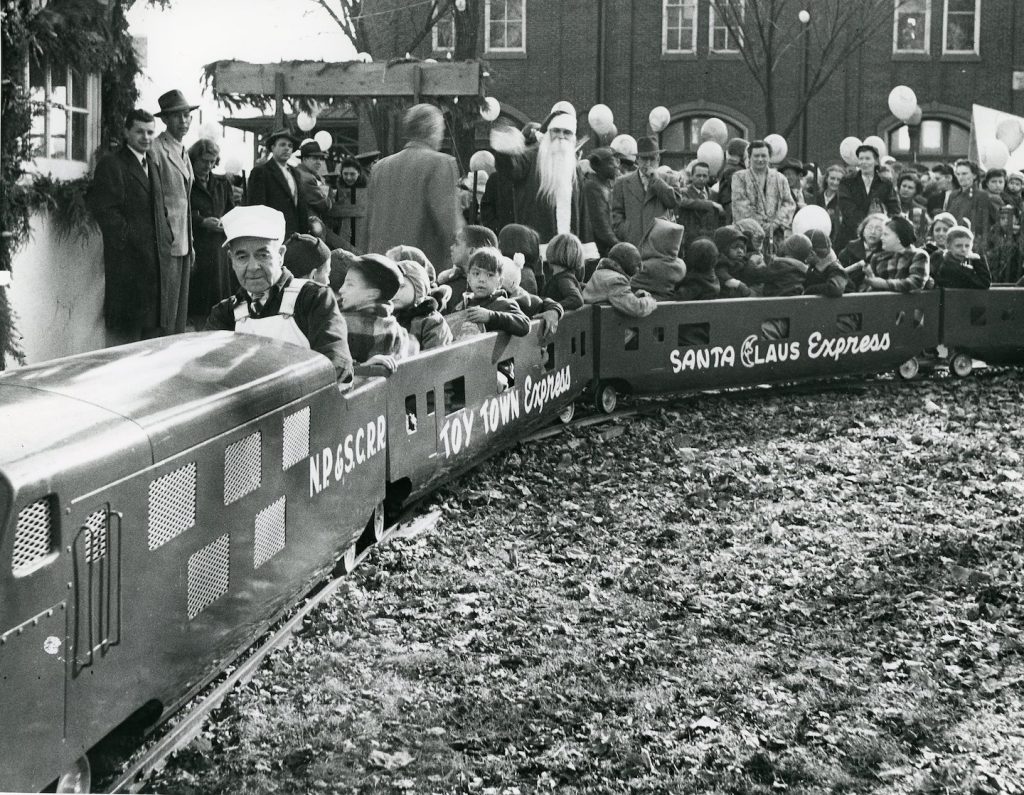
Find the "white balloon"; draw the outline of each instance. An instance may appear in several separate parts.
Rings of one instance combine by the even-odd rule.
[[[923,110],[918,106],[914,110],[910,117],[905,120],[905,123],[911,126],[915,126],[921,124],[923,117]]]
[[[469,164],[470,171],[482,171],[489,174],[494,172],[496,167],[494,155],[490,151],[480,150],[472,154]]]
[[[307,112],[303,111],[298,113],[296,121],[298,128],[302,131],[307,132],[313,129],[316,125],[317,120],[315,116]]]
[[[568,114],[576,118],[577,114],[575,108],[570,102],[563,100],[555,103],[552,107],[550,112],[553,113],[558,112]]]
[[[840,156],[847,165],[856,165],[857,161],[856,149],[863,144],[861,140],[854,136],[847,136],[841,143],[839,148]]]
[[[793,233],[806,235],[812,230],[819,230],[830,236],[832,229],[832,220],[827,210],[817,205],[808,205],[798,211],[793,219],[792,228]]]
[[[772,164],[777,164],[784,160],[788,152],[788,145],[785,139],[780,134],[770,134],[763,139],[769,146],[771,151],[771,155],[770,159]]]
[[[638,151],[637,142],[633,136],[626,134],[620,134],[611,141],[610,148],[618,154],[630,158],[636,158]]]
[[[592,130],[598,135],[602,135],[610,131],[614,124],[614,118],[611,110],[606,104],[597,104],[592,107],[588,113],[588,123]]]
[[[479,111],[482,118],[488,122],[492,122],[496,120],[500,114],[500,104],[498,100],[492,97],[484,97],[484,104]]]
[[[224,159],[222,166],[225,173],[229,175],[236,175],[240,173],[243,167],[241,158],[236,155],[230,155]]]
[[[316,133],[314,137],[315,142],[319,145],[322,151],[326,152],[330,150],[333,145],[333,138],[330,132],[322,130]]]
[[[912,115],[917,107],[917,98],[915,93],[912,89],[905,85],[898,85],[892,89],[888,97],[888,107],[895,117],[903,121],[907,121]]]
[[[1024,126],[1018,118],[1007,117],[997,124],[996,138],[1006,146],[1009,152],[1013,152],[1024,143]]]
[[[663,131],[668,125],[671,119],[670,111],[663,106],[657,106],[650,111],[649,118],[649,124],[652,130],[656,133]]]
[[[202,124],[199,131],[200,138],[204,139],[208,139],[216,141],[223,137],[222,127],[218,122],[210,121]]]
[[[885,142],[878,136],[869,136],[863,140],[863,144],[875,147],[878,151],[880,158],[885,156],[887,153],[887,148]]]
[[[999,169],[1004,168],[1009,158],[1010,153],[1006,144],[999,140],[994,140],[982,146],[981,157],[982,165],[987,169]]]
[[[725,123],[721,119],[715,118],[709,118],[703,124],[700,130],[700,137],[702,141],[714,141],[724,147],[728,141],[728,129]]]
[[[698,147],[696,155],[698,160],[708,164],[712,176],[717,175],[724,163],[725,155],[722,147],[717,141],[709,140],[704,142]]]

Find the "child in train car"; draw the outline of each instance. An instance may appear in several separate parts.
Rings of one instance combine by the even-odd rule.
[[[501,285],[509,297],[517,303],[529,319],[537,318],[542,323],[542,338],[546,341],[553,339],[564,311],[563,307],[553,299],[540,297],[525,290],[522,285],[522,275],[526,272],[522,255],[517,253],[515,258],[502,257],[502,270]]]
[[[808,262],[813,252],[812,244],[809,238],[803,234],[795,233],[785,238],[777,250],[776,254],[767,266],[762,289],[762,294],[767,297],[778,297],[802,295],[804,281],[809,268]]]
[[[417,247],[408,245],[397,245],[386,251],[384,255],[396,262],[412,261],[418,264],[423,268],[427,275],[428,281],[428,292],[437,287],[437,278],[436,269],[429,259],[421,249]]]
[[[1024,232],[1015,226],[1015,213],[1012,205],[1006,203],[999,209],[998,224],[990,229],[986,240],[987,256],[993,283],[1014,283],[1024,275]]]
[[[429,284],[428,273],[420,263],[410,260],[398,261],[398,267],[402,274],[402,282],[392,301],[395,311],[395,317],[399,323],[418,343],[420,352],[448,345],[453,341],[452,332],[445,319],[438,310],[438,303],[429,293]]]
[[[758,221],[752,218],[746,218],[738,221],[734,224],[743,234],[747,241],[748,256],[747,254],[748,267],[759,268],[766,264],[764,253],[766,235],[763,228]]]
[[[498,234],[498,248],[505,257],[515,260],[518,254],[523,260],[521,267],[521,286],[527,293],[539,296],[544,283],[539,236],[535,230],[525,225],[512,223],[504,226]]]
[[[676,289],[676,300],[685,301],[710,300],[718,298],[721,292],[721,286],[716,273],[716,269],[719,257],[718,249],[710,238],[703,237],[692,241],[686,253],[686,260],[688,264],[687,273],[683,281]]]
[[[832,248],[829,235],[819,229],[813,229],[808,235],[812,248],[812,253],[808,261],[809,266],[804,278],[803,291],[804,295],[821,295],[838,298],[845,294],[849,279]]]
[[[734,225],[725,225],[716,230],[713,240],[720,256],[716,265],[716,275],[721,285],[720,298],[748,297],[760,294],[766,271],[766,266],[750,261],[748,257],[747,240],[739,228]]]
[[[565,311],[569,311],[581,308],[584,303],[579,278],[583,271],[584,262],[583,245],[574,234],[558,234],[550,240],[545,251],[545,258],[548,269],[541,297],[549,298],[560,304]]]
[[[402,285],[402,273],[395,262],[380,254],[365,254],[353,259],[349,264],[345,279],[338,292],[341,312],[348,328],[348,340],[353,359],[357,363],[356,374],[367,375],[379,374],[377,367],[390,374],[396,370],[398,360],[418,350],[418,343],[410,337],[394,316],[391,301]]]
[[[646,317],[654,311],[657,305],[655,299],[645,290],[632,290],[631,279],[641,268],[641,258],[639,250],[631,243],[621,242],[614,245],[608,252],[607,257],[601,258],[594,273],[583,289],[583,297],[586,304],[610,304],[619,312],[630,317]]]
[[[956,226],[949,230],[946,236],[946,249],[934,278],[937,287],[976,289],[989,289],[992,280],[989,266],[984,256],[973,251],[974,234],[967,227]]]
[[[286,243],[286,250],[284,256],[284,266],[297,278],[308,279],[324,286],[329,286],[330,282],[331,262],[331,252],[323,241],[313,235],[298,233],[293,233]]]
[[[676,301],[676,290],[684,281],[687,271],[687,265],[679,256],[679,250],[683,240],[684,226],[662,218],[657,217],[641,244],[641,269],[631,280],[631,286],[636,290],[645,290],[657,301]]]
[[[928,228],[924,248],[929,256],[929,272],[934,275],[938,272],[946,247],[946,237],[949,230],[958,225],[953,215],[947,212],[940,212],[932,220]]]
[[[530,321],[518,304],[510,298],[501,286],[501,280],[503,264],[501,255],[497,248],[485,247],[475,251],[469,259],[466,276],[469,289],[457,306],[457,310],[465,310],[465,320],[482,326],[485,331],[502,331],[514,336],[526,336],[530,329]]]
[[[497,248],[497,237],[491,229],[478,225],[468,225],[461,228],[456,234],[455,240],[451,247],[453,267],[438,274],[438,285],[447,285],[452,292],[452,297],[444,311],[446,314],[454,311],[468,289],[467,281],[468,263],[474,252],[484,247]]]
[[[881,250],[873,255],[865,267],[861,291],[916,292],[933,286],[934,282],[930,275],[929,257],[925,250],[914,246],[916,235],[913,225],[906,217],[894,216],[885,223],[881,239]]]
[[[884,213],[872,213],[864,217],[857,228],[857,238],[849,242],[837,255],[840,264],[846,272],[849,280],[848,287],[848,292],[860,290],[863,285],[864,271],[865,266],[872,256],[881,249],[881,237],[888,218]]]
[[[1011,206],[1014,212],[1014,222],[1017,227],[1024,226],[1024,173],[1017,171],[1007,171],[1006,186],[1001,197],[1002,202]]]

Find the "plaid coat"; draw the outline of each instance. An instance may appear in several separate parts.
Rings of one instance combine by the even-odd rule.
[[[347,326],[349,348],[353,361],[357,363],[364,363],[374,355],[390,355],[400,358],[408,353],[408,334],[393,315],[391,302],[386,302],[369,305],[358,309],[340,312]]]

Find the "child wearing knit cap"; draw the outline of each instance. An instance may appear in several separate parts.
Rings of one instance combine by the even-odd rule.
[[[934,283],[930,276],[929,258],[927,252],[914,246],[916,232],[911,221],[901,216],[894,216],[888,220],[884,226],[881,241],[881,251],[873,254],[866,268],[861,291],[915,292],[931,287]]]
[[[632,317],[645,317],[653,312],[656,307],[656,300],[645,290],[632,291],[630,280],[640,269],[641,259],[639,250],[631,243],[621,242],[613,246],[606,257],[601,258],[594,273],[583,289],[583,297],[586,304],[596,304],[607,303],[623,314]]]
[[[663,218],[657,218],[641,243],[641,270],[631,279],[631,286],[636,290],[646,290],[658,301],[676,301],[676,291],[686,276],[687,266],[678,255],[684,234],[684,228],[680,225]]]
[[[974,235],[969,229],[959,226],[953,226],[946,235],[946,248],[935,276],[936,286],[949,288],[988,289],[991,284],[991,274],[985,257],[973,251]]]
[[[748,260],[747,240],[739,228],[734,225],[727,225],[715,230],[714,242],[719,254],[716,270],[716,274],[721,286],[720,298],[748,297],[759,293],[766,274],[766,266]]]
[[[410,352],[407,332],[394,317],[391,301],[401,286],[402,274],[395,262],[380,254],[365,254],[350,261],[345,279],[338,292],[341,313],[347,324],[349,346],[357,375],[380,375],[380,369],[389,374],[395,371],[398,360]]]
[[[420,263],[410,260],[397,262],[402,275],[402,284],[392,300],[395,310],[395,317],[399,323],[419,345],[419,350],[423,351],[451,344],[453,336],[448,324],[438,310],[437,301],[428,294],[429,283],[427,272]]]
[[[691,243],[686,254],[688,265],[686,276],[676,290],[676,300],[686,301],[697,300],[708,300],[718,298],[721,292],[721,286],[716,274],[719,252],[713,241],[708,238],[698,238]]]
[[[791,234],[780,245],[776,255],[767,267],[763,287],[763,296],[770,297],[802,295],[804,280],[809,268],[808,261],[812,255],[812,245],[810,239],[802,234]]]
[[[808,261],[809,266],[804,278],[804,295],[824,295],[830,297],[841,297],[846,291],[849,279],[844,268],[839,264],[837,256],[832,248],[829,236],[819,229],[812,229],[808,235],[812,248],[812,253]]]
[[[551,298],[542,298],[526,290],[522,285],[522,279],[527,270],[516,260],[503,255],[501,285],[509,297],[517,303],[529,319],[537,318],[542,323],[542,336],[545,341],[549,341],[557,331],[559,321],[564,313],[563,307]]]

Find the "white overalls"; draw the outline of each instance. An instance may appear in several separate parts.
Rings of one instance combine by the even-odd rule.
[[[306,349],[310,348],[309,341],[296,324],[294,317],[295,306],[299,293],[308,280],[295,278],[284,288],[280,308],[277,314],[268,317],[255,319],[250,317],[247,303],[241,302],[234,308],[235,332],[261,336],[301,346]]]

